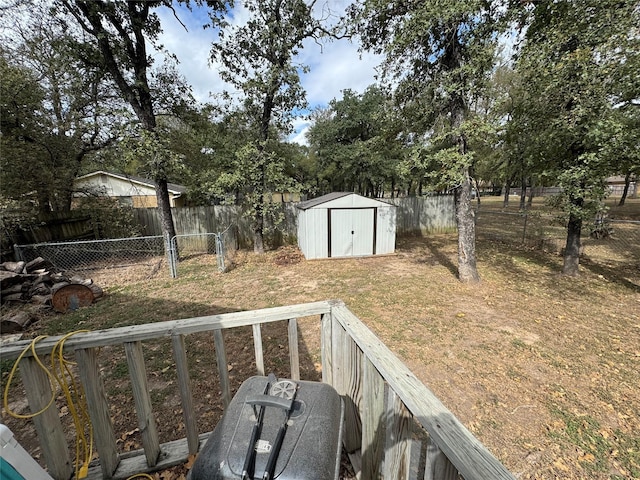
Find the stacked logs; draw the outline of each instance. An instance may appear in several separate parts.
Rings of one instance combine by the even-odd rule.
[[[12,306],[29,304],[37,306],[39,311],[52,309],[59,312],[64,312],[75,309],[81,306],[87,306],[104,295],[103,290],[90,279],[85,279],[76,275],[69,276],[62,272],[58,272],[53,265],[41,256],[29,262],[5,262],[0,265],[0,284],[1,288],[0,297],[3,306]],[[0,329],[2,333],[10,333],[26,329],[35,319],[35,315],[27,309],[19,309],[19,311],[3,315],[0,320]]]

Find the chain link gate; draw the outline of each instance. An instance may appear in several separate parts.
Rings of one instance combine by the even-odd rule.
[[[230,261],[228,247],[234,250],[238,248],[234,229],[230,226],[221,233],[182,234],[174,236],[168,243],[167,256],[171,278],[178,278],[178,265],[181,260],[191,255],[215,253],[217,267],[219,272],[225,272],[229,267]]]

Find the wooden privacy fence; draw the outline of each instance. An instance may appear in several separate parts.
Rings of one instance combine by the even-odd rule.
[[[256,371],[264,376],[264,356],[261,327],[269,322],[287,322],[291,379],[300,380],[298,318],[317,316],[320,320],[322,380],[334,386],[345,402],[345,428],[344,445],[362,479],[434,479],[453,480],[462,476],[465,480],[514,479],[509,472],[357,317],[341,301],[327,301],[116,328],[74,335],[65,342],[65,351],[74,354],[86,396],[99,458],[89,470],[89,479],[108,478],[126,478],[135,473],[161,470],[183,462],[202,447],[209,433],[198,432],[184,338],[198,332],[209,332],[213,335],[222,399],[225,406],[231,401],[231,392],[223,331],[242,327],[252,326]],[[148,386],[148,373],[145,367],[145,341],[170,337],[187,438],[160,444]],[[132,453],[118,454],[108,398],[97,353],[99,347],[124,345],[137,418],[144,449]],[[53,405],[34,420],[48,472],[57,480],[68,480],[72,472],[72,461],[57,409]],[[19,367],[31,411],[41,410],[50,396],[50,381],[31,356],[24,356]],[[0,350],[0,361],[16,359],[29,342],[18,342]],[[46,355],[59,339],[48,338],[36,344],[37,354]]]
[[[456,229],[454,198],[450,195],[390,198],[380,199],[396,206],[396,229],[399,234],[422,232],[434,233],[451,231]],[[241,246],[251,245],[252,239],[251,219],[243,215],[242,207],[229,205],[218,205],[214,206],[184,207],[172,209],[176,232],[180,234],[206,233],[220,231],[234,224],[238,230],[238,238]],[[276,226],[270,235],[279,237],[270,239],[274,243],[279,244],[297,236],[297,209],[294,202],[281,204],[282,212],[281,223]],[[155,208],[133,209],[135,221],[141,226],[141,234],[149,236],[162,234],[158,210]]]

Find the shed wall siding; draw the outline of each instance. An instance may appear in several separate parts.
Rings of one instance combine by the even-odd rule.
[[[376,254],[387,254],[395,252],[396,224],[396,208],[390,206],[378,208],[376,244]]]
[[[299,245],[306,259],[326,258],[328,255],[328,247],[327,242],[328,230],[327,209],[309,209],[304,211],[299,212],[298,223],[299,221],[298,233]]]

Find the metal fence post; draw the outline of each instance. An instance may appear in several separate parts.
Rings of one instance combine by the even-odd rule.
[[[222,240],[222,235],[219,233],[215,235],[216,243],[216,257],[218,269],[221,273],[225,271],[224,252],[224,244]]]
[[[15,261],[17,262],[21,261],[25,261],[24,258],[23,254],[22,256],[22,251],[18,245],[14,244],[13,246]]]
[[[177,274],[176,257],[174,245],[177,237],[170,238],[165,233],[165,248],[169,270],[171,278],[177,278]]]

